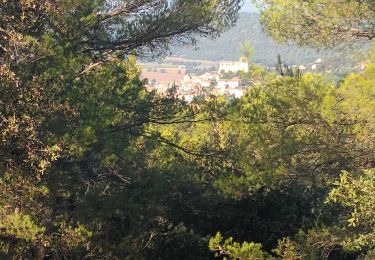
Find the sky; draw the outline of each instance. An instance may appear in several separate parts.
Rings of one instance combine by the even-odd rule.
[[[243,2],[245,2],[243,7],[242,10],[242,11],[247,12],[259,12],[251,2],[250,0],[246,0]]]

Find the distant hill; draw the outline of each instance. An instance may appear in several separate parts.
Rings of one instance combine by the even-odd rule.
[[[320,51],[310,48],[305,48],[290,44],[278,44],[270,37],[265,34],[259,21],[259,14],[255,13],[242,13],[235,27],[224,33],[220,38],[213,40],[203,38],[198,41],[197,48],[187,47],[176,48],[172,49],[172,54],[189,59],[196,59],[217,61],[220,60],[237,60],[240,56],[240,43],[249,40],[252,44],[254,48],[254,62],[270,66],[274,66],[276,62],[278,53],[284,62],[289,65],[309,64],[320,58],[322,59],[326,69],[331,69],[339,71],[350,71],[354,64],[360,60],[355,54],[356,50],[346,48],[339,50]],[[360,49],[368,48],[368,44],[361,45]]]

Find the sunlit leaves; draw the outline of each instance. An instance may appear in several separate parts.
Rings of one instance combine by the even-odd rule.
[[[274,259],[268,254],[262,250],[262,245],[256,243],[250,242],[237,243],[239,242],[234,242],[232,237],[225,240],[223,239],[222,235],[218,232],[215,237],[210,239],[209,246],[210,250],[215,252],[215,256],[220,257],[224,257],[224,259],[250,260],[259,260]]]
[[[349,212],[344,217],[344,226],[346,223],[347,229],[347,236],[342,238],[342,245],[350,250],[359,250],[363,248],[368,249],[374,249],[375,227],[375,204],[374,200],[375,196],[375,173],[373,169],[369,170],[365,170],[357,174],[345,172],[342,173],[339,181],[334,183],[334,187],[330,192],[326,202],[331,202],[338,203],[348,208]]]

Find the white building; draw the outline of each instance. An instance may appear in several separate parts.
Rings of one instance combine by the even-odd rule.
[[[322,63],[322,59],[320,58],[319,58],[313,63],[318,63],[318,64]]]
[[[211,81],[207,80],[203,80],[201,81],[201,85],[203,88],[207,88],[211,86]]]
[[[229,61],[227,62],[221,62],[219,68],[219,73],[223,72],[233,72],[235,73],[239,71],[243,71],[247,73],[249,69],[249,66],[247,62],[240,61],[236,62]]]
[[[359,70],[364,70],[367,66],[367,62],[362,62],[358,64],[354,67],[354,69]]]
[[[229,95],[233,95],[236,98],[240,98],[244,95],[244,91],[243,89],[235,88],[230,88],[226,90]]]
[[[184,100],[188,103],[190,103],[194,100],[195,96],[196,95],[189,94],[187,94],[183,96],[183,100]]]
[[[241,84],[240,81],[241,80],[236,79],[226,80],[222,79],[218,81],[218,86],[216,87],[222,91],[223,91],[228,88],[230,88],[234,89],[239,88]]]

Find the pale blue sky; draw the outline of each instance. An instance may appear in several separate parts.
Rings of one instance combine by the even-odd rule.
[[[249,12],[259,12],[254,6],[251,2],[250,0],[244,0],[244,5],[242,9],[242,11]]]

